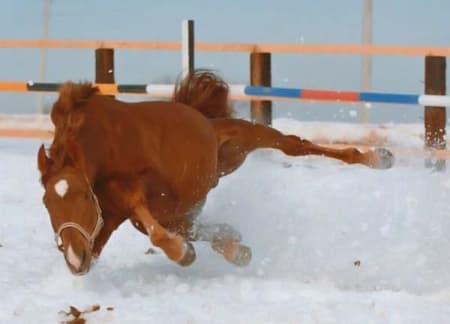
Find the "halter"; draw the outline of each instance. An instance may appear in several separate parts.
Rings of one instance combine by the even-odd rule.
[[[60,241],[62,230],[69,228],[74,228],[88,241],[90,249],[92,250],[94,242],[98,235],[104,224],[102,216],[102,212],[99,204],[97,196],[95,195],[87,177],[85,177],[89,187],[90,193],[91,193],[95,203],[97,218],[97,222],[91,235],[80,225],[74,222],[66,222],[61,225],[55,234],[55,241],[58,248],[62,251],[62,244],[59,244],[59,239]]]

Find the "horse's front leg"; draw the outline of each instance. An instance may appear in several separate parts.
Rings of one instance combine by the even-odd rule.
[[[92,257],[98,258],[107,242],[112,234],[127,218],[121,217],[116,217],[104,211],[103,212],[103,219],[104,223],[103,226],[95,240],[92,250]]]
[[[164,251],[168,258],[183,266],[189,266],[195,259],[195,251],[191,243],[187,241],[180,235],[170,232],[159,224],[159,223],[152,215],[149,209],[145,205],[141,205],[135,208],[135,214],[137,218],[143,225],[153,245],[159,247]]]
[[[92,250],[92,256],[96,259],[98,259],[104,247],[109,239],[111,235],[114,230],[110,228],[107,228],[104,226],[95,240],[94,243]]]

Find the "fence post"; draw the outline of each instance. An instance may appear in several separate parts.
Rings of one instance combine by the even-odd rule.
[[[115,83],[114,74],[114,49],[109,49],[101,48],[95,50],[95,67],[96,65],[95,74],[95,83],[107,83],[111,84]]]
[[[271,86],[271,53],[251,53],[250,58],[250,63],[251,85],[256,86]],[[266,125],[270,125],[272,121],[272,102],[267,100],[261,101],[255,101],[251,100],[251,120],[254,122]]]
[[[445,138],[446,130],[446,107],[425,106],[424,116],[425,130],[425,148],[444,149],[446,148],[446,142]],[[425,94],[434,95],[446,95],[446,57],[440,56],[425,56]],[[438,170],[444,170],[446,166],[445,160],[432,161],[431,159],[427,158],[425,162],[426,167],[432,167]]]

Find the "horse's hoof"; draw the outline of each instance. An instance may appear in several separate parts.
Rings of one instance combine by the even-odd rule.
[[[387,149],[383,148],[377,148],[373,150],[373,153],[376,154],[378,162],[374,167],[378,169],[386,169],[390,168],[394,165],[395,159],[393,153]]]
[[[182,258],[178,261],[176,262],[180,265],[184,267],[186,267],[190,265],[195,261],[196,257],[195,249],[194,248],[191,242],[185,242],[185,252]]]
[[[228,260],[228,261],[237,266],[242,267],[246,266],[250,263],[252,256],[252,252],[250,247],[243,245],[239,245],[239,246],[233,258]]]

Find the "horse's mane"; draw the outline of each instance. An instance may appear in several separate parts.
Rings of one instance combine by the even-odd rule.
[[[176,83],[174,93],[172,97],[172,101],[183,103],[196,109],[208,118],[221,118],[232,117],[233,110],[229,103],[229,86],[221,77],[209,70],[201,69],[197,69],[190,73],[184,78],[179,78]]]
[[[72,135],[76,134],[84,121],[84,116],[79,108],[81,108],[88,100],[92,95],[98,93],[99,89],[88,82],[75,83],[73,82],[67,82],[62,84],[59,90],[59,96],[52,108],[51,113],[51,118],[55,128],[54,139],[49,149],[49,155],[53,162],[55,170],[61,168],[64,164],[66,157],[66,149],[67,139]]]
[[[71,82],[67,82],[62,84],[59,90],[59,96],[52,108],[51,115],[52,121],[56,128],[65,128],[70,122],[69,116],[85,103],[86,103],[90,96],[98,92],[99,91],[98,87],[93,86],[92,83],[86,82],[77,83]]]

